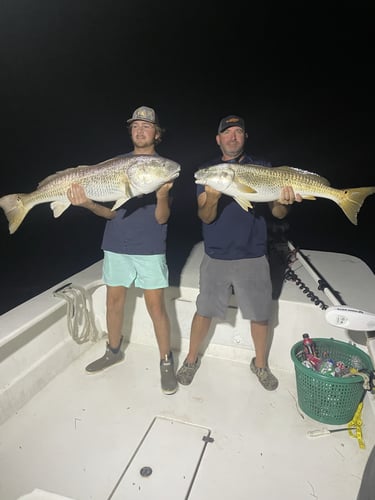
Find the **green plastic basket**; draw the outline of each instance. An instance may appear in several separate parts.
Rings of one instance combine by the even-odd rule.
[[[302,340],[293,346],[291,350],[291,356],[295,368],[298,403],[302,411],[310,417],[320,422],[334,425],[347,423],[351,421],[364,393],[363,378],[357,375],[345,378],[321,374],[305,366],[301,363],[305,359]],[[323,353],[328,353],[329,357],[337,361],[341,361],[350,368],[373,370],[371,358],[362,350],[349,343],[326,338],[313,338],[319,358]]]

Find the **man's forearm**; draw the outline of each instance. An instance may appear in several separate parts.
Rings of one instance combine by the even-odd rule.
[[[92,200],[88,200],[86,203],[81,205],[83,207],[89,210],[96,215],[110,220],[114,218],[115,216],[115,211],[113,211],[109,208],[103,205],[99,204]]]
[[[214,201],[213,201],[206,200],[206,201],[203,205],[198,208],[198,216],[203,222],[208,224],[214,221],[217,215],[217,210],[218,200]]]

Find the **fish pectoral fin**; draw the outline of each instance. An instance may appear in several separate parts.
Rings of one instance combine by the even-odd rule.
[[[252,194],[257,192],[255,189],[245,184],[241,183],[237,183],[236,188],[239,193],[239,195],[233,197],[236,202],[246,211],[247,211],[252,208],[253,208],[253,206],[249,200],[241,195],[242,194],[246,195],[247,194]]]
[[[111,209],[113,211],[120,207],[121,206],[127,201],[131,198],[128,197],[121,197],[123,198],[119,198],[114,204]]]
[[[236,186],[239,192],[247,194],[250,194],[257,193],[257,190],[253,188],[252,187],[241,183],[237,183]]]
[[[71,204],[69,201],[65,202],[59,201],[54,201],[50,203],[50,207],[53,212],[53,214],[54,218],[58,218]]]
[[[242,208],[246,211],[250,210],[249,209],[253,208],[253,206],[249,200],[239,197],[234,197],[234,199],[241,207]]]
[[[110,210],[114,211],[121,206],[126,202],[133,197],[130,184],[128,179],[126,175],[126,177],[124,180],[123,188],[124,192],[124,196],[123,196],[117,200],[116,201]]]

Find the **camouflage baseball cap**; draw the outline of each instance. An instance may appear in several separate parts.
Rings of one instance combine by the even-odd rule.
[[[131,118],[127,120],[128,125],[134,121],[139,120],[149,122],[159,126],[159,123],[158,118],[155,112],[152,108],[145,106],[141,106],[135,110]]]

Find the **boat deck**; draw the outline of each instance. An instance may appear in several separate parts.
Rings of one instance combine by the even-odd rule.
[[[302,413],[297,403],[295,374],[275,369],[280,382],[279,388],[272,392],[265,391],[251,372],[247,363],[205,356],[192,386],[180,386],[176,395],[164,396],[160,390],[157,348],[144,345],[131,344],[127,345],[125,361],[99,374],[87,374],[84,370],[85,365],[103,353],[105,340],[102,339],[79,357],[0,427],[0,499],[14,500],[28,494],[26,498],[42,500],[47,499],[102,500],[111,498],[180,500],[188,498],[192,500],[265,498],[275,500],[281,497],[291,500],[331,499],[352,500],[356,498],[366,460],[373,444],[371,434],[366,430],[368,401],[366,397],[363,415],[363,436],[367,448],[361,450],[357,440],[344,431],[313,439],[307,437],[307,431],[329,426],[321,424]],[[182,354],[176,353],[176,364],[182,362]],[[148,468],[150,475],[142,477],[141,470]]]
[[[308,437],[308,432],[318,429],[345,429],[346,425],[334,426],[320,423],[302,412],[298,404],[296,381],[290,350],[306,330],[314,336],[353,342],[366,351],[366,335],[362,332],[350,332],[327,324],[323,313],[292,280],[284,284],[281,299],[275,303],[270,364],[279,381],[278,390],[271,392],[264,390],[248,367],[254,352],[247,323],[233,304],[228,310],[226,321],[216,324],[195,379],[189,387],[180,386],[176,394],[167,396],[161,392],[158,353],[151,323],[140,293],[130,294],[124,329],[126,344],[125,361],[99,374],[86,374],[85,366],[104,353],[106,336],[78,345],[68,333],[66,301],[54,295],[55,287],[0,317],[0,500],[7,500],[160,500],[246,500],[250,499],[287,500],[355,500],[368,456],[375,443],[375,395],[366,393],[362,414],[362,431],[365,448],[346,430],[315,438]],[[349,305],[374,311],[375,276],[362,261],[347,255],[307,251],[314,263]],[[203,249],[199,244],[191,254],[182,272],[180,286],[167,290],[167,303],[172,325],[172,343],[177,367],[181,365],[187,350],[190,324],[198,291],[198,271]],[[101,332],[105,331],[105,290],[101,281],[101,266],[99,262],[67,280],[86,289],[93,302],[96,323]],[[292,267],[306,287],[323,300],[328,300],[298,260]]]

